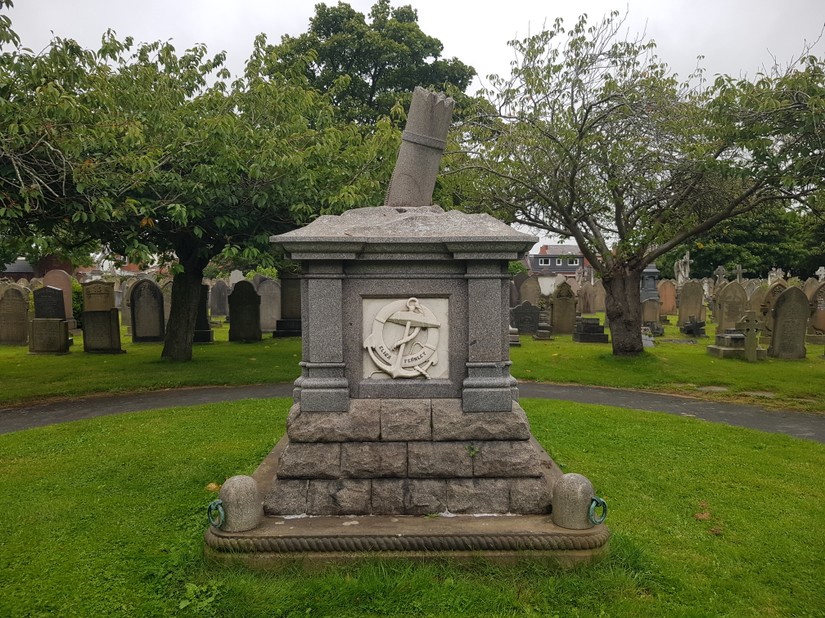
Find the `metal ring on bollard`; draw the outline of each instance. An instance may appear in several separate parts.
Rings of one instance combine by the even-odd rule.
[[[213,501],[208,505],[207,514],[210,525],[220,529],[225,522],[225,512],[223,508],[221,499],[218,499]]]
[[[593,497],[590,504],[588,516],[591,523],[595,525],[599,525],[605,521],[607,514],[607,505],[605,501],[598,497]],[[600,517],[596,518],[596,510],[600,507],[603,509]]]

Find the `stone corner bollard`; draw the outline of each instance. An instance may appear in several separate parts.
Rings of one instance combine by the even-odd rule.
[[[574,473],[568,473],[559,478],[553,487],[552,502],[552,520],[554,524],[563,528],[581,530],[591,528],[603,522],[607,513],[606,503],[600,498],[596,497],[591,482],[582,475]],[[601,516],[596,516],[596,510],[599,506],[603,509]]]
[[[240,532],[250,530],[258,526],[263,516],[263,504],[257,483],[251,476],[236,475],[226,480],[219,491],[219,500],[214,501],[209,507],[209,520],[212,525],[226,532]]]

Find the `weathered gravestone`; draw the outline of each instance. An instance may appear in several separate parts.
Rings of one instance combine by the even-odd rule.
[[[676,295],[677,297],[676,284],[671,280],[662,280],[658,282],[658,289],[660,305],[660,314],[669,316],[670,315],[677,315]]]
[[[761,315],[765,322],[765,326],[763,334],[763,338],[768,343],[773,334],[774,326],[774,315],[772,310],[776,300],[788,287],[787,283],[783,280],[779,279],[773,282],[766,290],[762,304],[760,308]]]
[[[660,303],[658,299],[650,298],[641,303],[642,322],[644,325],[659,324],[660,308]]]
[[[28,295],[25,289],[15,284],[7,284],[0,294],[0,344],[25,345],[28,339],[28,316],[29,308]]]
[[[518,335],[534,334],[538,331],[539,317],[540,309],[528,301],[525,301],[510,311],[511,315],[511,323],[518,331]]]
[[[485,215],[471,215],[431,205],[432,190],[453,102],[417,88],[385,207],[352,209],[339,216],[321,216],[303,228],[272,238],[301,264],[305,324],[301,368],[285,436],[255,474],[266,517],[260,518],[260,496],[252,487],[249,500],[223,500],[213,521],[222,526],[234,513],[258,506],[244,532],[212,526],[205,536],[211,555],[257,563],[280,560],[383,555],[439,558],[465,555],[582,561],[603,550],[609,534],[597,513],[603,504],[588,481],[579,475],[564,475],[532,437],[510,370],[508,338],[508,261],[521,257],[537,240]],[[421,124],[421,103],[437,116],[438,134],[429,123]],[[457,516],[434,519],[427,514],[448,512]]]
[[[809,319],[811,315],[811,307],[808,298],[799,287],[790,287],[785,290],[776,298],[771,311],[773,318],[773,331],[770,345],[768,349],[768,356],[785,359],[802,359],[806,358],[805,336]]]
[[[264,279],[257,286],[257,292],[261,298],[260,319],[260,326],[262,333],[271,334],[276,330],[278,320],[281,320],[281,285],[279,281],[268,279]]]
[[[748,294],[748,308],[761,316],[762,314],[762,306],[764,303],[766,293],[768,288],[767,284],[757,283]]]
[[[69,340],[68,321],[55,318],[34,318],[29,324],[29,353],[34,354],[65,354],[69,352]]]
[[[530,276],[522,283],[519,292],[519,297],[522,303],[527,302],[534,306],[539,306],[539,301],[541,297],[542,293],[538,279],[534,276]]]
[[[62,290],[49,286],[44,286],[33,292],[35,312],[35,317],[29,324],[29,352],[33,354],[63,354],[68,353],[70,344],[68,327],[68,323],[65,319],[65,310],[63,294]]]
[[[164,310],[164,298],[161,290],[155,282],[148,279],[137,281],[130,289],[130,299],[132,334],[132,341],[136,343],[143,342],[159,342],[164,340],[165,329]]]
[[[820,282],[817,278],[809,277],[805,282],[803,286],[803,290],[808,297],[812,299],[813,292],[820,286]]]
[[[594,305],[595,297],[595,287],[589,282],[584,282],[581,287],[578,293],[578,306],[580,314],[590,314],[595,313]]]
[[[173,279],[166,279],[159,284],[163,298],[164,323],[168,323],[171,311],[172,299],[173,283]]]
[[[735,328],[735,324],[739,319],[748,309],[748,300],[744,287],[739,283],[735,281],[727,284],[719,293],[717,301],[718,313],[718,329],[723,331],[727,329]]]
[[[603,283],[600,279],[595,282],[594,287],[594,291],[593,312],[605,312],[605,298],[606,294]]]
[[[571,287],[566,281],[557,285],[550,302],[552,314],[552,321],[551,325],[553,334],[572,334],[575,328],[576,312],[576,299],[575,294]]]
[[[807,343],[816,345],[825,344],[825,282],[821,282],[816,289],[813,290],[810,297],[810,301],[813,309],[813,314],[810,320],[809,325],[808,334],[806,338]]]
[[[213,285],[210,292],[210,312],[213,319],[218,316],[226,316],[228,313],[228,300],[229,288],[224,280],[218,280]]]
[[[260,309],[261,299],[251,282],[246,280],[237,282],[228,298],[230,317],[229,341],[250,342],[261,341],[262,337],[260,322]]]
[[[209,284],[201,284],[196,317],[196,321],[194,329],[193,340],[194,343],[212,343],[214,340],[214,333],[211,328],[208,312],[209,292]]]
[[[43,285],[56,288],[61,290],[63,296],[64,312],[64,318],[69,322],[68,327],[71,330],[76,328],[76,324],[73,313],[72,300],[72,278],[68,273],[62,270],[50,270],[43,278]]]
[[[692,315],[696,321],[705,321],[704,295],[704,290],[702,284],[692,280],[685,283],[681,290],[678,317],[678,323],[680,327],[688,322]]]
[[[121,347],[119,312],[115,305],[115,286],[113,282],[93,281],[82,284],[83,292],[83,335],[84,351],[88,353],[101,353],[118,354],[124,352]]]
[[[514,281],[510,281],[509,287],[510,293],[510,300],[509,304],[511,308],[516,306],[520,303],[518,289],[515,284]]]

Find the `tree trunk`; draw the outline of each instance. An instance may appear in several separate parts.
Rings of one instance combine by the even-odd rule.
[[[172,301],[169,320],[166,326],[164,345],[161,358],[177,361],[192,361],[193,339],[204,269],[208,261],[196,258],[186,260],[180,260],[185,270],[174,275],[172,290]]]
[[[641,335],[642,319],[641,311],[640,288],[642,269],[634,269],[622,264],[604,277],[606,314],[609,322],[613,351],[614,356],[635,356],[642,353],[643,347]]]

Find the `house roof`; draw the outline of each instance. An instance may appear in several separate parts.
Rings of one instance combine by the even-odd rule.
[[[532,256],[541,255],[553,256],[558,255],[564,255],[581,256],[582,254],[577,245],[561,245],[558,244],[554,245],[542,245],[539,249],[538,253],[531,254]]]

